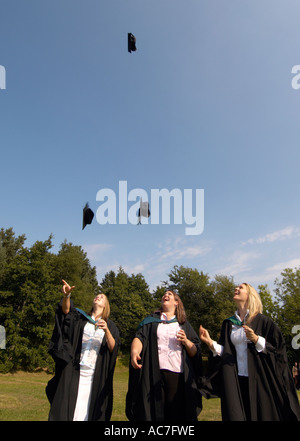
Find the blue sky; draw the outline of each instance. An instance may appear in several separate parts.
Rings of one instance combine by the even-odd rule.
[[[213,277],[217,274],[231,275],[237,283],[245,281],[254,285],[268,284],[270,288],[285,267],[300,267],[299,145],[300,135],[300,92],[291,86],[293,66],[300,64],[299,43],[300,6],[298,1],[251,0],[143,0],[50,0],[0,0],[0,64],[6,71],[6,88],[0,90],[0,134],[1,156],[0,193],[0,227],[12,227],[17,235],[26,234],[28,247],[37,240],[46,240],[52,232],[56,251],[65,239],[85,249],[92,264],[96,266],[99,282],[107,271],[122,266],[128,274],[141,272],[152,289],[166,279],[174,265],[190,266]],[[82,231],[82,208],[88,201],[95,214],[102,203],[96,200],[97,191],[106,188],[113,190],[118,197],[119,181],[127,181],[128,191],[141,187],[150,195],[152,189],[204,189],[204,232],[199,235],[185,235],[185,225],[165,225],[99,224],[96,219]],[[129,54],[127,48],[127,32],[131,32],[137,37],[137,52]]]

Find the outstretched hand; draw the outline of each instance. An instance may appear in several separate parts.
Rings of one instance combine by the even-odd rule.
[[[74,286],[71,287],[66,281],[62,279],[63,284],[62,289],[62,293],[63,291],[64,296],[66,296],[70,295],[71,291],[76,287]]]
[[[199,332],[199,336],[200,340],[204,343],[210,348],[214,347],[213,346],[213,340],[212,340],[208,331],[200,325]]]

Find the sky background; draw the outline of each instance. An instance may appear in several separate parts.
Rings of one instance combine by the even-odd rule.
[[[16,235],[26,234],[28,246],[53,234],[54,253],[64,240],[83,247],[97,272],[99,283],[106,272],[123,267],[128,274],[142,273],[151,289],[165,281],[174,265],[183,265],[203,271],[213,279],[217,273],[234,277],[235,283],[268,284],[270,289],[285,267],[300,267],[300,206],[299,202],[300,174],[300,91],[292,88],[292,67],[300,63],[300,4],[298,0],[108,0],[0,0],[0,64],[6,70],[6,89],[0,90],[0,135],[1,157],[0,190],[0,228],[13,228]],[[87,201],[95,213],[102,203],[96,200],[97,191],[104,188],[113,189],[118,199],[119,181],[127,181],[128,191],[140,187],[150,194],[151,189],[194,189],[204,189],[204,232],[199,235],[185,235],[185,225],[165,225],[99,224],[95,217],[93,223],[82,230],[82,209]],[[136,35],[137,51],[130,54],[127,50],[127,32]]]

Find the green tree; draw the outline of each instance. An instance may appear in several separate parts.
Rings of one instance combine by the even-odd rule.
[[[167,288],[166,284],[162,285],[164,286],[157,286],[153,294],[154,306],[154,308],[152,309],[157,310],[161,305],[161,301],[162,297],[164,294]]]
[[[277,312],[276,304],[273,300],[271,293],[268,287],[268,285],[259,285],[258,288],[258,292],[261,298],[263,306],[263,314],[269,317],[273,320],[276,320]]]
[[[65,278],[77,285],[74,291],[75,305],[88,309],[91,307],[93,295],[98,285],[95,268],[92,268],[83,250],[79,247],[64,243],[57,255],[52,252],[52,235],[45,242],[37,241],[29,249],[24,246],[25,236],[15,237],[11,228],[5,231],[2,229],[0,233],[0,258],[3,265],[0,274],[0,324],[5,327],[6,335],[6,349],[0,351],[0,372],[8,372],[14,370],[33,370],[39,368],[53,368],[52,358],[48,354],[48,346],[53,331],[55,308],[61,297],[61,279]]]
[[[25,240],[26,242],[26,235],[22,235],[15,238],[15,234],[12,228],[9,228],[5,230],[2,228],[0,231],[0,242],[1,246],[5,251],[5,257],[6,263],[8,263],[22,250]]]
[[[100,289],[97,279],[96,268],[91,266],[86,252],[79,246],[64,241],[61,245],[57,256],[56,267],[57,279],[61,285],[62,278],[70,284],[75,286],[75,288],[72,292],[72,299],[76,306],[88,312],[91,308],[93,299],[94,297]]]
[[[211,324],[210,325],[211,334],[215,340],[218,340],[222,324],[225,319],[233,315],[234,311],[236,310],[236,306],[233,300],[233,296],[236,285],[234,282],[233,277],[230,277],[222,275],[216,275],[214,280],[210,283],[213,290],[213,300],[212,307],[210,313]]]
[[[48,363],[47,346],[50,336],[49,323],[54,312],[51,305],[53,288],[54,260],[55,256],[50,251],[52,244],[51,237],[44,242],[36,242],[29,250],[23,246],[12,247],[13,235],[7,243],[9,252],[7,254],[8,258],[5,267],[5,273],[1,280],[0,315],[6,331],[6,350],[0,352],[0,369],[4,371],[22,369],[33,369],[37,367],[46,367]],[[10,251],[14,250],[14,254]]]
[[[116,275],[115,272],[111,270],[107,273],[105,275],[102,280],[100,288],[103,293],[106,294],[106,295],[110,301],[113,299],[114,288],[115,284]]]
[[[129,290],[131,294],[137,295],[140,297],[142,305],[146,312],[148,314],[152,313],[155,308],[156,303],[153,295],[150,294],[149,287],[145,280],[144,276],[140,273],[136,275],[132,274],[129,278]]]
[[[101,289],[108,296],[111,310],[111,319],[115,322],[118,327],[120,332],[121,348],[122,351],[128,351],[129,349],[137,327],[140,321],[150,312],[148,308],[152,309],[152,298],[149,292],[146,282],[141,274],[128,276],[121,266],[117,275],[112,271],[106,274],[103,279],[101,285]]]
[[[169,286],[175,288],[178,292],[186,310],[188,320],[191,324],[197,333],[200,324],[210,329],[212,324],[211,313],[214,300],[213,297],[213,290],[210,284],[209,277],[208,275],[198,271],[199,270],[175,265],[169,276],[170,281]]]
[[[291,365],[296,361],[299,361],[299,348],[295,350],[292,346],[292,340],[294,336],[292,332],[293,327],[300,324],[300,268],[286,268],[281,274],[283,280],[275,279],[275,297],[277,305],[277,316],[276,321],[280,328],[284,336],[286,342],[289,361]]]

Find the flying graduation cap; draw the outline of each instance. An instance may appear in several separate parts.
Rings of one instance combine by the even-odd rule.
[[[82,230],[84,229],[87,224],[91,224],[94,216],[94,212],[90,209],[88,203],[86,203],[85,207],[83,209],[83,219]]]
[[[149,203],[147,202],[142,202],[142,197],[140,200],[140,207],[138,211],[138,224],[141,224],[141,217],[150,217],[151,212],[150,214]]]
[[[128,33],[128,52],[136,51],[136,38],[132,33]]]

